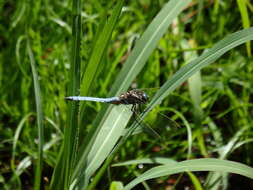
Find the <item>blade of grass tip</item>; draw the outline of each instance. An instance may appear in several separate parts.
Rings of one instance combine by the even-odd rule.
[[[173,77],[165,82],[165,83],[155,95],[147,107],[146,111],[140,116],[144,118],[149,112],[151,110],[158,104],[160,104],[162,100],[166,97],[180,85],[190,77],[198,71],[217,60],[217,59],[230,50],[248,41],[253,40],[253,29],[251,26],[251,28],[238,31],[229,35],[222,40],[217,43],[211,48],[200,56],[192,61],[188,64],[183,67],[173,75]]]
[[[15,15],[14,13],[13,18],[11,24],[11,29],[14,29],[17,25],[22,19],[25,15],[25,14],[28,4],[27,4],[22,1],[18,1],[16,7],[17,11],[15,11]]]
[[[44,135],[43,117],[42,104],[42,99],[41,95],[40,86],[38,78],[38,75],[36,70],[35,61],[31,46],[29,37],[27,34],[27,48],[31,66],[33,78],[34,87],[36,106],[37,121],[38,129],[38,135],[39,139],[38,144],[38,158],[37,162],[35,178],[35,182],[34,189],[38,190],[39,188],[40,190],[42,173],[43,165],[43,155]]]
[[[193,103],[194,109],[194,118],[196,125],[199,125],[202,119],[203,113],[200,106],[201,102],[202,90],[202,86],[201,71],[197,72],[189,78],[187,82],[188,82],[190,96]],[[196,51],[193,51],[189,52],[184,52],[184,58],[185,62],[189,62],[197,58],[197,54]],[[183,49],[192,48],[197,48],[196,45],[195,41],[189,41],[191,42],[182,43],[182,47]]]
[[[30,79],[27,73],[23,67],[20,58],[21,60],[20,55],[20,51],[22,42],[25,40],[25,36],[23,35],[19,37],[16,44],[15,55],[16,53],[16,60],[19,67],[22,73],[26,79],[30,80]]]

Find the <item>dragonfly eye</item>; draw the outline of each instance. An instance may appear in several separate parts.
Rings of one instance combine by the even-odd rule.
[[[146,103],[147,102],[149,98],[147,94],[145,93],[143,93],[143,99]]]

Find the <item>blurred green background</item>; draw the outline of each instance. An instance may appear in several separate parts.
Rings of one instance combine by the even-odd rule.
[[[65,99],[69,78],[71,54],[72,2],[67,0],[58,1],[0,0],[0,7],[0,151],[0,189],[33,189],[38,143],[38,135],[36,107],[32,73],[29,55],[27,47],[27,33],[30,36],[42,99],[44,132],[45,138],[43,164],[43,188],[48,188],[61,146],[67,118],[67,105]],[[148,157],[165,157],[178,161],[189,159],[188,150],[187,129],[185,125],[189,125],[192,131],[192,152],[189,158],[220,158],[232,160],[252,166],[253,162],[252,97],[253,65],[250,44],[240,46],[228,52],[214,63],[205,68],[178,88],[148,115],[145,120],[162,137],[158,140],[151,135],[144,133],[130,137],[114,158],[115,163],[132,159]],[[217,0],[197,0],[191,2],[171,25],[148,60],[144,68],[132,84],[132,88],[144,88],[150,96],[181,67],[198,56],[226,36],[241,29],[249,27],[253,9],[252,1],[245,0],[229,1]],[[106,97],[118,73],[124,64],[136,42],[156,15],[168,1],[162,0],[125,1],[121,16],[117,22],[107,49],[103,56],[102,63],[96,74],[97,78],[93,83],[89,96]],[[81,76],[91,53],[101,21],[105,15],[110,15],[112,10],[116,3],[112,0],[88,0],[82,2],[81,19],[82,23],[81,44]],[[111,180],[128,181],[148,168],[139,169],[136,165],[125,167],[114,167],[102,177],[96,189],[104,189],[104,183],[108,188]],[[192,180],[186,175],[175,175],[151,180],[150,189],[162,189],[171,188],[182,189],[186,187],[193,189]],[[80,129],[80,144],[86,132],[103,105],[99,103],[87,103],[85,113],[90,115]],[[237,175],[230,175],[226,189],[253,189],[253,181]],[[206,180],[207,173],[195,173],[201,182]]]

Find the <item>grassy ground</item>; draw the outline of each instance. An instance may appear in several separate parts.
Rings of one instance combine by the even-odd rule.
[[[253,63],[250,42],[253,38],[251,28],[231,36],[230,34],[249,27],[253,6],[248,0],[239,0],[231,2],[215,0],[184,1],[186,4],[171,0],[169,5],[166,0],[154,1],[145,0],[137,1],[42,1],[9,0],[0,2],[0,62],[0,189],[68,189],[73,186],[83,189],[110,189],[119,189],[142,174],[148,179],[155,178],[147,181],[141,179],[135,189],[162,189],[169,188],[182,189],[186,187],[193,189],[253,189],[252,173],[253,159],[252,100]],[[146,112],[140,115],[161,137],[157,138],[136,126],[134,120],[130,120],[131,113],[123,106],[110,106],[92,102],[86,103],[66,102],[63,98],[69,95],[80,95],[103,97],[113,96],[132,88],[144,88],[150,96],[150,102],[147,106]],[[153,174],[157,171],[165,173],[153,177],[146,170]],[[115,165],[129,160],[134,160],[120,167]],[[215,160],[198,160],[198,158],[219,158]],[[222,162],[230,159],[235,162]],[[166,168],[153,168],[158,165]]]

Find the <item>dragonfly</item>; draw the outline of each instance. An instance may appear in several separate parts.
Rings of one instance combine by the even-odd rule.
[[[97,102],[108,103],[117,105],[122,104],[129,105],[133,105],[131,109],[131,111],[136,111],[137,107],[137,105],[144,104],[146,104],[149,98],[147,94],[143,91],[136,89],[134,89],[123,93],[117,97],[103,98],[92,97],[78,96],[73,96],[65,97],[66,100],[79,101],[92,101]]]
[[[137,114],[138,110],[137,108],[139,108],[141,104],[145,104],[148,102],[149,98],[146,92],[143,91],[138,89],[132,89],[115,97],[103,98],[92,97],[80,96],[73,96],[65,97],[66,100],[77,101],[90,101],[106,103],[117,105],[123,104],[124,105],[132,105],[131,110],[133,112],[135,119],[138,124],[143,123],[145,125],[149,132],[153,133],[155,136],[160,138],[160,135],[156,132],[150,127],[145,123],[137,120],[138,116]]]

